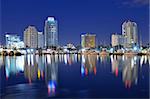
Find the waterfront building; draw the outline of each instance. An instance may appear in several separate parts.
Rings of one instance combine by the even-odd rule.
[[[95,48],[96,46],[96,35],[95,34],[91,34],[87,33],[88,34],[81,35],[81,44],[82,48]]]
[[[67,44],[67,48],[74,49],[75,49],[75,46],[73,44],[69,43]]]
[[[126,37],[122,35],[116,34],[112,34],[111,41],[112,47],[119,46],[124,46],[126,44],[123,42],[126,42]]]
[[[48,48],[57,47],[58,45],[58,27],[57,20],[53,17],[48,17],[48,18],[45,22],[44,34],[45,38],[45,47]]]
[[[37,42],[38,38],[38,33],[37,29],[33,26],[27,26],[29,27],[25,29],[24,34],[24,39],[25,47],[30,48],[37,48],[38,46],[38,40]]]
[[[44,46],[44,37],[43,32],[38,32],[38,48],[43,48]]]
[[[69,43],[65,46],[63,46],[63,48],[64,52],[68,52],[69,54],[69,51],[74,52],[76,50],[76,48],[73,44]],[[73,50],[74,50],[74,51],[73,51]]]
[[[17,49],[20,48],[24,48],[24,44],[22,40],[21,42],[20,36],[19,36],[15,34],[7,34],[5,35],[6,41],[6,48],[11,49],[15,49],[13,48]]]
[[[134,45],[138,45],[138,30],[137,32],[138,28],[137,30],[137,24],[134,22],[132,22],[128,20],[129,21],[125,21],[122,25],[122,35],[127,38],[127,39],[125,43],[125,47],[133,47]]]

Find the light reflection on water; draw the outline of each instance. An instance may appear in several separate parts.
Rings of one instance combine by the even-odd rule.
[[[95,76],[96,74],[96,60],[97,56],[95,55],[82,55],[81,69],[81,75],[84,76],[85,75],[86,77],[89,73],[94,72]]]
[[[45,82],[45,84],[47,87],[47,92],[49,96],[55,96],[57,91],[58,81],[58,74],[59,74],[58,70],[59,66],[58,65],[63,63],[67,66],[70,66],[77,63],[80,63],[80,74],[82,78],[92,75],[97,76],[95,75],[99,72],[98,67],[99,66],[108,66],[105,64],[110,64],[110,70],[115,77],[121,76],[125,88],[131,88],[132,85],[137,85],[138,83],[138,68],[142,69],[142,65],[149,63],[149,65],[145,65],[149,67],[150,63],[150,56],[123,56],[118,56],[114,55],[109,56],[89,55],[66,54],[64,55],[48,55],[42,56],[34,55],[30,54],[32,55],[22,56],[11,56],[13,57],[8,56],[4,57],[0,56],[0,67],[5,66],[5,77],[8,82],[9,82],[9,78],[14,75],[18,75],[19,73],[23,73],[24,77],[29,84],[35,83],[37,80],[41,81],[41,80]]]
[[[112,71],[115,75],[117,77],[118,75],[118,71],[121,70],[122,70],[122,79],[125,84],[126,89],[127,88],[130,88],[132,83],[138,84],[137,83],[138,69],[138,65],[137,56],[123,56],[124,58],[123,60],[121,56],[117,56],[114,58],[113,59],[111,55],[112,62],[111,60],[112,66]],[[120,67],[121,69],[118,68]]]

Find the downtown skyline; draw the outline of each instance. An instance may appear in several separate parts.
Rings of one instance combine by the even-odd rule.
[[[58,20],[59,42],[60,45],[64,45],[70,42],[76,45],[79,45],[81,41],[79,36],[83,34],[81,33],[86,33],[88,32],[93,33],[97,35],[98,43],[99,44],[105,43],[110,45],[111,41],[111,34],[115,32],[120,33],[121,33],[121,25],[125,20],[129,20],[134,21],[137,23],[139,31],[137,36],[142,36],[143,45],[149,42],[148,17],[149,17],[148,12],[148,4],[147,0],[143,0],[143,3],[134,2],[132,2],[137,0],[128,1],[130,0],[118,0],[118,2],[115,2],[115,0],[110,0],[110,2],[106,1],[102,1],[94,0],[96,1],[88,0],[79,1],[79,0],[74,1],[74,0],[70,1],[66,0],[60,1],[56,0],[56,1],[49,0],[41,1],[43,0],[38,0],[28,1],[30,0],[22,1],[17,0],[11,1],[3,0],[1,1],[2,9],[2,19],[1,17],[2,23],[2,29],[1,34],[2,32],[1,38],[2,38],[0,42],[4,43],[5,39],[4,38],[5,33],[12,33],[20,35],[22,40],[24,30],[27,26],[32,25],[36,26],[38,30],[44,32],[44,22],[48,16],[54,16]],[[108,4],[108,8],[102,5],[106,4],[104,5]],[[28,8],[24,5],[28,4]]]

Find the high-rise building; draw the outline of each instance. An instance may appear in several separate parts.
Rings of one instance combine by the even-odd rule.
[[[81,44],[82,48],[95,48],[96,46],[96,42],[95,38],[96,40],[96,35],[95,34],[91,34],[87,33],[88,34],[81,35]]]
[[[18,49],[19,48],[24,48],[24,44],[22,40],[21,42],[20,36],[19,36],[15,34],[7,34],[5,35],[6,41],[6,48],[13,49],[14,48]]]
[[[124,46],[126,44],[123,42],[126,42],[126,37],[125,37],[122,35],[116,34],[112,34],[111,41],[112,47],[118,46],[122,45],[120,46]]]
[[[29,27],[25,29],[24,34],[24,42],[26,47],[31,48],[37,48],[38,46],[38,33],[37,29],[33,26],[27,26]]]
[[[133,45],[137,45],[138,43],[138,35],[137,31],[138,33],[137,28],[137,24],[134,22],[129,21],[125,21],[122,25],[122,35],[124,35],[127,39],[128,40],[124,43],[126,43],[126,47],[132,47]]]
[[[48,48],[54,47],[58,46],[58,27],[57,20],[53,17],[48,17],[48,18],[45,22],[44,34],[45,36],[45,47]]]
[[[44,37],[43,32],[38,32],[38,48],[43,48],[44,46]]]

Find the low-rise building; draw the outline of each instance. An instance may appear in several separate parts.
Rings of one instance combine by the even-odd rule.
[[[95,48],[96,46],[96,35],[94,34],[90,34],[89,33],[81,35],[81,44],[82,48]]]
[[[21,41],[20,36],[19,36],[15,34],[7,34],[5,35],[6,41],[6,48],[11,49],[17,48],[16,49],[20,48],[24,48],[24,43],[25,42]]]

